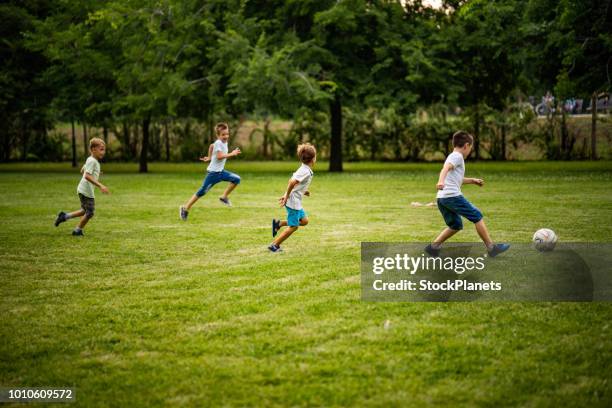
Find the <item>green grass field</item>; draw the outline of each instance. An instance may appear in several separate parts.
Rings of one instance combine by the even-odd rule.
[[[287,241],[282,254],[268,254],[271,218],[285,214],[275,203],[297,163],[227,163],[244,180],[232,197],[235,208],[224,208],[216,199],[222,188],[218,186],[196,204],[187,223],[178,221],[178,208],[200,185],[204,167],[196,164],[152,164],[150,175],[137,174],[135,164],[103,164],[103,182],[113,191],[109,197],[96,192],[97,210],[82,239],[69,235],[75,221],[53,227],[57,211],[78,209],[76,188],[80,175],[67,164],[9,164],[0,166],[0,273],[1,279],[0,386],[73,386],[79,406],[283,406],[516,406],[610,406],[612,402],[612,303],[367,303],[360,300],[360,241],[414,242],[431,240],[444,225],[436,208],[410,208],[410,201],[432,201],[440,164],[347,164],[345,174],[327,174],[325,163],[319,163],[305,206],[311,222]],[[482,209],[495,241],[528,242],[536,228],[552,227],[563,241],[612,241],[612,163],[467,163],[466,176],[485,178],[486,187],[464,186],[464,194]],[[468,224],[456,241],[478,241],[474,230]]]

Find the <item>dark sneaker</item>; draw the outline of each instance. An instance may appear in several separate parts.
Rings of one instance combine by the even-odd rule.
[[[440,249],[439,248],[437,249],[435,248],[430,244],[426,246],[424,250],[426,253],[432,257],[439,257],[440,253]]]
[[[510,248],[510,244],[495,244],[492,249],[488,251],[488,253],[490,257],[494,257],[506,251]]]
[[[277,252],[282,252],[282,249],[278,246],[274,244],[270,244],[272,245],[268,246],[269,251],[276,253]]]
[[[66,220],[66,213],[62,211],[58,213],[58,214],[54,224],[56,227],[63,222],[67,221]]]
[[[185,208],[184,206],[180,206],[179,212],[180,218],[181,220],[186,221],[188,217],[188,213],[189,213]]]
[[[227,198],[219,197],[220,202],[229,207],[232,207],[232,205],[229,199]]]
[[[272,235],[274,238],[277,234],[280,228],[280,220],[273,219],[272,222]]]
[[[73,236],[84,236],[83,230],[73,230],[72,233]]]

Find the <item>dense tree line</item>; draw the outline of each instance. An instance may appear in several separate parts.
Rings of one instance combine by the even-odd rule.
[[[0,4],[1,29],[0,114],[0,160],[37,158],[50,161],[63,148],[59,137],[51,131],[58,122],[72,124],[71,157],[76,164],[76,129],[86,138],[90,129],[101,129],[105,138],[112,134],[120,141],[120,158],[139,161],[141,171],[146,172],[148,160],[170,159],[173,151],[183,158],[198,154],[211,139],[214,122],[222,120],[238,123],[246,116],[258,118],[264,126],[252,135],[262,137],[260,156],[289,155],[299,140],[314,140],[330,160],[330,170],[341,171],[343,160],[373,159],[420,160],[428,152],[447,152],[449,135],[460,125],[477,135],[474,156],[505,160],[507,145],[536,138],[549,158],[597,157],[596,135],[597,111],[593,109],[592,136],[588,148],[578,149],[567,125],[565,109],[552,109],[546,126],[537,131],[527,131],[534,114],[525,104],[527,96],[553,91],[559,102],[574,96],[589,100],[611,91],[612,40],[611,0],[447,0],[438,9],[423,5],[421,1],[361,0],[115,0],[15,0]],[[280,135],[269,127],[272,119],[285,119],[293,124],[288,135]]]

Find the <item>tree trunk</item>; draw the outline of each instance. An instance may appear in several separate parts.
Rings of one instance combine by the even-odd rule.
[[[164,122],[164,128],[165,144],[166,158],[166,162],[170,162],[170,144],[169,137],[168,124],[166,119]]]
[[[474,120],[474,125],[473,123],[474,129],[474,147],[473,145],[474,155],[474,156],[477,161],[480,157],[480,145],[479,147],[480,139],[480,118],[479,105],[477,104],[475,105]]]
[[[131,159],[130,154],[130,129],[127,123],[128,122],[123,122],[123,139],[121,142],[121,150],[123,150],[123,160],[129,160]]]
[[[22,161],[26,161],[27,158],[29,138],[29,133],[26,128],[25,123],[26,122],[22,121],[21,129],[22,145]]]
[[[597,130],[596,131],[597,125],[597,94],[595,91],[592,96],[591,103],[592,110],[591,127],[591,160],[597,160],[597,142],[596,138]]]
[[[566,117],[566,113],[563,105],[561,103],[559,106],[562,114],[561,119],[561,155],[562,159],[566,160],[570,158],[570,153],[568,147],[568,131]]]
[[[137,157],[137,153],[139,140],[139,128],[138,123],[134,123],[132,131],[133,135],[133,136],[130,141],[130,154],[132,158],[136,158]]]
[[[263,152],[263,156],[264,158],[268,158],[269,154],[268,149],[268,139],[269,133],[268,135],[269,129],[270,121],[269,117],[266,117],[264,121],[263,138],[263,144],[262,148]]]
[[[87,126],[85,122],[83,122],[83,137],[84,151],[84,155],[86,159],[89,156],[88,141]]]
[[[331,130],[330,153],[329,172],[343,172],[342,147],[342,107],[340,97],[336,92],[334,99],[330,103],[330,118]]]
[[[74,119],[71,119],[72,135],[72,167],[77,167],[77,156],[76,139],[75,124]]]
[[[149,140],[149,136],[150,116],[148,116],[143,120],[142,129],[142,139],[140,159],[139,172],[142,173],[148,173],[148,154]]]
[[[501,127],[501,159],[502,161],[506,160],[506,131],[507,131],[505,122],[503,123]]]

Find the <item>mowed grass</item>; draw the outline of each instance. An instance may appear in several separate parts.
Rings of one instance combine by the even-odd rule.
[[[327,164],[319,162],[311,188],[312,196],[303,201],[311,222],[287,241],[282,254],[268,254],[271,218],[285,215],[276,203],[297,163],[249,163],[229,162],[227,168],[240,174],[243,182],[232,196],[234,208],[224,208],[217,199],[225,185],[219,185],[195,205],[188,222],[178,221],[178,207],[201,185],[204,167],[197,164],[152,164],[150,174],[136,174],[134,164],[103,164],[103,182],[113,191],[109,197],[96,192],[97,212],[81,239],[69,235],[75,221],[53,227],[57,211],[78,209],[76,188],[80,175],[66,164],[12,164],[0,166],[0,313],[0,386],[74,386],[79,406],[307,406],[580,406],[609,406],[612,402],[612,303],[368,303],[360,301],[360,245],[361,241],[428,242],[444,225],[436,208],[411,208],[411,201],[433,201],[439,164],[348,163],[344,174],[326,173]],[[552,227],[563,241],[610,241],[612,234],[612,163],[467,163],[467,176],[484,177],[486,187],[464,186],[464,194],[483,211],[495,241],[528,242],[536,228]],[[477,242],[473,228],[468,224],[456,241]]]

